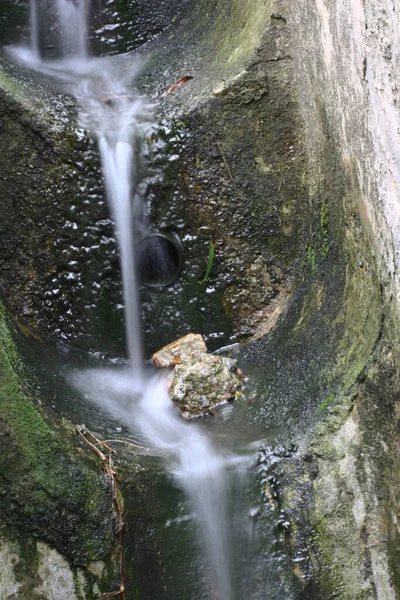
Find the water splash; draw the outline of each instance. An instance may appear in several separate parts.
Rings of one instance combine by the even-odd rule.
[[[251,461],[247,456],[234,455],[214,445],[207,432],[194,423],[184,421],[178,414],[167,393],[166,379],[157,377],[149,378],[145,390],[139,390],[136,381],[128,370],[113,370],[99,369],[82,372],[75,372],[72,376],[72,383],[91,401],[110,414],[128,428],[139,442],[150,447],[150,451],[163,459],[167,471],[189,500],[199,536],[199,544],[207,564],[207,576],[211,597],[221,600],[231,600],[237,596],[232,588],[234,561],[234,539],[241,536],[235,528],[238,524],[232,517],[231,510],[232,498],[237,496],[245,483]]]

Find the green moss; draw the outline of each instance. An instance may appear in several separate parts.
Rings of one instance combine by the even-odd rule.
[[[7,76],[4,70],[0,68],[0,87],[5,91],[10,94],[18,100],[20,100],[24,97],[21,93],[20,89],[16,82],[11,79],[11,78]]]
[[[93,560],[111,560],[114,543],[111,495],[107,483],[102,476],[100,464],[90,462],[83,456],[78,456],[74,442],[65,436],[61,439],[49,426],[30,398],[22,391],[19,377],[23,379],[23,370],[7,324],[4,308],[0,305],[0,451],[2,459],[0,463],[0,480],[1,484],[0,509],[3,523],[16,528],[23,538],[26,534],[26,530],[48,541],[74,565],[84,565]]]
[[[247,58],[259,40],[270,11],[270,2],[263,3],[242,2],[238,0],[229,1],[219,0],[211,5],[208,1],[204,1],[194,3],[196,14],[191,17],[192,21],[198,29],[196,38],[201,36],[203,51],[209,51],[214,63],[224,64],[225,68]],[[193,40],[193,32],[191,31],[190,36]],[[202,33],[207,31],[207,37]]]
[[[302,265],[302,269],[309,267],[313,273],[315,273],[317,268],[316,261],[316,251],[314,246],[311,243],[306,245],[305,253],[305,257],[303,262]]]
[[[307,267],[311,269],[312,273],[316,274],[318,267],[318,259],[321,260],[325,259],[330,249],[329,236],[329,214],[327,204],[323,201],[319,213],[319,217],[318,231],[315,233],[311,233],[311,238],[305,249],[305,254],[302,265],[302,270],[305,270]]]
[[[326,412],[332,404],[335,398],[335,393],[333,392],[327,396],[319,406],[317,410],[318,417],[319,416],[320,416]]]
[[[332,533],[330,518],[328,526],[325,518],[317,527],[312,541],[318,546],[320,551],[317,560],[321,561],[316,579],[317,587],[323,592],[325,600],[370,600],[372,591],[370,584],[366,583],[363,590],[356,575],[359,569],[359,565],[350,542],[346,542],[346,528],[337,527],[336,536]],[[337,514],[337,517],[341,524],[345,523],[351,529],[350,515]],[[332,547],[337,547],[337,553],[332,552]],[[342,546],[338,548],[339,538]]]
[[[21,112],[25,113],[25,118],[29,118],[37,127],[36,118],[40,120],[40,128],[59,134],[69,125],[65,117],[70,114],[72,102],[66,95],[64,103],[60,103],[60,90],[55,88],[53,90],[49,85],[44,88],[42,84],[40,74],[35,78],[23,79],[13,65],[0,56],[0,96],[5,94],[17,104]]]
[[[328,253],[330,248],[328,240],[329,228],[329,219],[328,208],[324,201],[320,210],[320,219],[321,235],[322,239],[320,253],[321,258],[324,258]]]

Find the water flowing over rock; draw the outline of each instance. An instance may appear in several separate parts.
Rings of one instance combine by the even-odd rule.
[[[113,526],[108,489],[95,463],[86,462],[63,418],[97,423],[121,449],[129,449],[129,465],[137,442],[147,447],[134,461],[132,481],[121,472],[126,511],[125,555],[130,557],[125,599],[196,600],[207,597],[222,600],[398,600],[400,585],[400,527],[399,394],[400,216],[399,17],[395,1],[256,0],[129,0],[30,0],[30,36],[26,27],[29,3],[3,0],[0,21],[1,44],[24,43],[0,55],[1,197],[0,294],[22,332],[34,338],[11,343],[12,323],[0,309],[0,449],[3,460],[0,466],[0,598],[87,599],[115,596]],[[178,277],[141,286],[134,270],[148,216],[151,231],[180,232],[184,260]],[[244,381],[234,362],[208,353],[201,336],[192,334],[165,346],[188,331],[201,331],[216,350],[235,340],[252,339],[240,347],[240,363],[249,378],[250,399],[199,423],[184,419],[213,412],[211,407],[239,396]],[[103,355],[113,368],[81,370],[71,378],[72,391],[52,382],[58,362],[87,363],[74,355],[83,348],[91,350],[89,366]],[[41,331],[63,343],[62,357],[39,359]],[[155,366],[173,369],[151,378],[143,367],[142,356],[152,355]],[[129,364],[120,364],[124,350],[122,309],[125,315]],[[193,80],[178,89],[170,84],[189,73]],[[77,113],[86,134],[72,126]],[[147,41],[138,58],[129,51]],[[55,354],[44,338],[43,351]]]
[[[243,377],[234,360],[218,356],[204,354],[191,359],[175,367],[169,391],[169,395],[185,418],[190,418],[208,413],[214,407],[229,400],[233,400],[240,396],[243,385]]]
[[[240,396],[243,385],[243,376],[233,359],[207,354],[207,347],[201,335],[191,333],[166,346],[153,355],[152,360],[157,368],[174,368],[169,390],[169,396],[186,419],[207,414],[214,407]]]

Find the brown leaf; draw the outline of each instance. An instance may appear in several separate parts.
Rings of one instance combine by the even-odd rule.
[[[251,396],[248,400],[248,406],[251,406],[256,398],[256,395],[255,394]]]
[[[174,84],[160,96],[161,98],[165,97],[170,93],[176,90],[176,89],[192,79],[194,78],[191,76],[183,76]]]

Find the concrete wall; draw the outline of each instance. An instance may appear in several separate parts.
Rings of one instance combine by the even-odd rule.
[[[397,456],[398,401],[395,392],[398,387],[398,313],[400,302],[399,257],[400,241],[400,115],[399,111],[400,67],[400,16],[394,0],[300,0],[289,5],[284,13],[292,34],[292,56],[295,66],[300,109],[304,124],[304,139],[310,161],[310,190],[327,187],[323,166],[331,143],[332,154],[337,155],[347,179],[343,201],[345,239],[352,239],[351,245],[363,253],[347,253],[348,272],[357,268],[365,273],[376,263],[382,291],[384,353],[374,353],[376,365],[364,373],[366,383],[359,384],[347,418],[343,421],[338,434],[354,426],[349,445],[333,459],[317,453],[319,476],[310,484],[317,516],[313,528],[313,534],[322,548],[322,561],[319,566],[320,582],[336,585],[322,597],[396,599],[399,593],[398,552],[399,529],[398,524],[399,468]],[[350,223],[354,216],[359,224],[358,241],[354,238]],[[332,434],[325,429],[321,439],[327,442]],[[327,428],[332,427],[332,416],[327,421]],[[346,460],[346,468],[341,468],[342,457]],[[335,488],[338,493],[335,500],[331,491]],[[342,558],[340,549],[348,547]],[[332,480],[324,482],[327,472]],[[361,516],[358,507],[364,506]],[[364,338],[370,334],[365,328]],[[377,450],[379,443],[384,451]]]
[[[361,205],[359,211],[364,224],[371,232],[383,279],[389,284],[398,304],[400,300],[400,282],[398,273],[400,241],[400,116],[398,105],[400,84],[400,14],[395,12],[395,0],[352,0],[348,1],[300,0],[290,5],[288,17],[293,39],[292,55],[296,66],[300,105],[305,125],[305,137],[314,164],[318,163],[318,155],[321,150],[321,110],[324,113],[343,164],[360,190]]]

